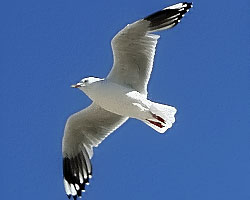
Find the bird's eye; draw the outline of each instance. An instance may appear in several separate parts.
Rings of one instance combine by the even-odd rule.
[[[84,80],[84,83],[87,83],[88,81],[89,80]]]

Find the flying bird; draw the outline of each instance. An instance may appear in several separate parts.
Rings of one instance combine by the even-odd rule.
[[[87,77],[71,87],[80,89],[93,101],[91,105],[84,109],[70,116],[66,122],[62,144],[63,166],[64,184],[67,197],[75,199],[82,196],[82,192],[85,191],[85,185],[89,184],[89,180],[92,176],[92,167],[90,159],[93,157],[93,147],[97,147],[106,137],[122,125],[129,118],[134,118],[143,122],[158,132],[163,133],[170,128],[175,121],[175,114],[177,110],[172,106],[156,103],[147,99],[147,85],[151,74],[157,41],[159,36],[151,33],[172,28],[179,23],[184,14],[192,7],[192,3],[183,2],[167,7],[162,10],[152,14],[131,24],[129,24],[114,36],[111,43],[113,53],[114,61],[112,69],[106,78]]]

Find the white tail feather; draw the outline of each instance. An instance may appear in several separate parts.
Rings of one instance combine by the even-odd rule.
[[[152,113],[152,118],[143,120],[144,124],[145,123],[152,128],[160,133],[164,133],[167,129],[171,128],[173,123],[175,122],[175,115],[177,111],[175,107],[170,106],[152,102],[152,104],[150,108],[150,112]]]

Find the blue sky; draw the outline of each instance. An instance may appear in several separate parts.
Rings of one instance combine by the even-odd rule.
[[[93,165],[93,177],[84,196],[86,200],[103,199],[145,199],[197,200],[238,199],[245,200],[250,199],[250,143],[249,128],[250,108],[249,77],[250,51],[249,0],[232,1],[220,0],[200,1],[194,0],[194,6],[178,26],[171,30],[161,32],[153,71],[149,85],[149,99],[159,102],[173,105],[178,109],[177,120],[173,127],[162,136],[141,122],[131,119],[94,150]],[[0,48],[1,126],[0,155],[1,159],[0,172],[1,199],[67,199],[63,189],[62,176],[61,140],[65,123],[68,116],[89,105],[91,101],[78,90],[72,89],[68,86],[84,77],[92,75],[102,77],[106,76],[112,65],[111,39],[125,25],[167,6],[179,2],[174,0],[164,1],[135,0],[107,1],[100,2],[76,0],[72,1],[58,0],[29,1],[25,0],[2,2],[0,17],[1,30],[0,35]]]

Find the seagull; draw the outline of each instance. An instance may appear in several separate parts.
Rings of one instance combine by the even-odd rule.
[[[70,200],[71,196],[75,200],[82,197],[82,192],[85,192],[85,185],[89,185],[89,180],[92,176],[92,168],[91,159],[93,155],[93,147],[97,147],[105,138],[117,129],[130,118],[134,118],[143,122],[158,132],[163,133],[170,128],[175,121],[176,108],[169,105],[160,104],[147,99],[147,86],[153,66],[156,44],[160,36],[152,33],[172,28],[179,23],[181,18],[187,13],[192,6],[192,3],[182,2],[165,8],[133,23],[128,25],[115,35],[111,43],[114,60],[113,66],[110,72],[106,78],[100,78],[92,77],[84,78],[79,82],[71,87],[80,89],[93,101],[91,105],[84,109],[70,116],[66,122],[62,144],[63,166],[64,185],[66,193]]]

